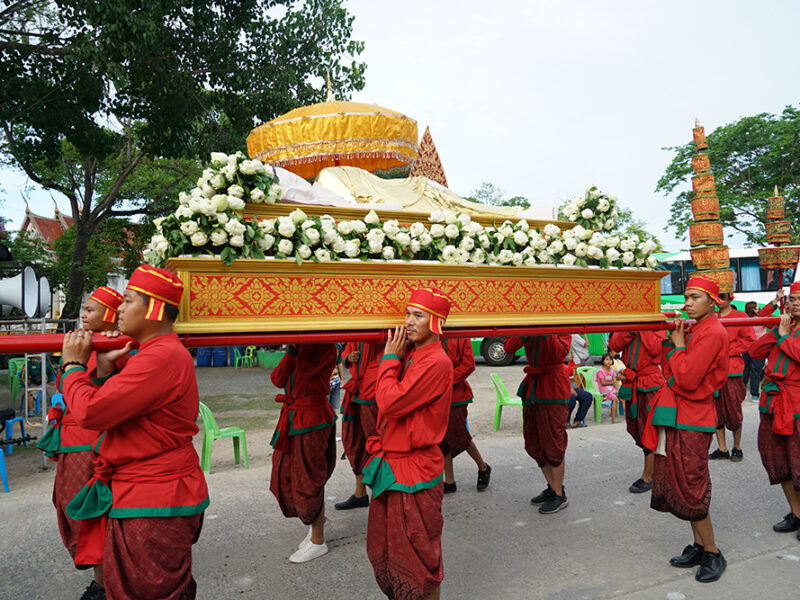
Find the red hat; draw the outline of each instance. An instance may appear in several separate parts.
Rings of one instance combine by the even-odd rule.
[[[723,303],[719,297],[719,284],[709,277],[702,275],[693,275],[689,280],[686,286],[685,290],[695,289],[703,292],[709,295],[714,300],[717,305]]]
[[[105,322],[112,323],[116,322],[119,307],[123,300],[123,296],[115,290],[107,286],[101,286],[90,295],[89,300],[93,300],[103,306],[105,309],[102,319]]]
[[[442,291],[432,288],[420,288],[413,291],[410,299],[408,305],[422,309],[430,314],[429,327],[434,334],[442,335],[442,323],[447,317],[450,311],[451,303],[448,297]]]
[[[800,294],[800,281],[795,281],[790,285],[789,292],[791,294]]]
[[[135,270],[130,279],[127,288],[146,295],[150,297],[148,308],[145,319],[157,321],[163,319],[164,303],[175,306],[179,306],[183,291],[183,283],[179,277],[172,273],[163,269],[146,265],[142,265]]]

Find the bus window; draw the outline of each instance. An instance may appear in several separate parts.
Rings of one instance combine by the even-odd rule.
[[[662,278],[661,281],[661,294],[666,295],[678,294],[682,293],[683,289],[681,278],[681,267],[680,263],[669,263],[665,262],[661,264],[661,268],[669,272],[669,275]]]
[[[762,269],[760,272],[760,279],[761,289],[765,291],[775,291],[779,288],[778,279],[778,269]],[[782,269],[783,286],[789,286],[794,281],[795,269]]]
[[[775,274],[767,270],[762,270],[759,265],[759,261],[757,257],[743,257],[739,259],[741,275],[741,291],[745,292],[767,290],[777,290],[777,284],[773,287],[768,287],[768,281],[775,278]]]

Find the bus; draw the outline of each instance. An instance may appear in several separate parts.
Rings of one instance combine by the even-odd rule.
[[[734,304],[741,311],[747,301],[755,301],[761,306],[773,300],[779,288],[791,285],[797,277],[796,268],[781,270],[782,281],[779,281],[779,270],[760,268],[757,248],[750,249],[730,249],[730,266],[734,274]],[[670,272],[661,281],[661,294],[662,310],[680,310],[684,304],[683,292],[688,279],[696,269],[692,263],[690,253],[686,251],[677,253],[658,253],[654,255],[659,261],[658,269]]]

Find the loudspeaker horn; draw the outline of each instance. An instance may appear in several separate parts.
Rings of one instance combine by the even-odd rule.
[[[26,266],[20,274],[14,277],[0,280],[0,304],[5,304],[22,310],[28,318],[34,318],[38,307],[38,282],[34,271],[32,267]]]
[[[46,277],[40,277],[38,281],[38,315],[40,318],[47,317],[47,313],[49,312],[51,304],[51,289],[48,281]]]

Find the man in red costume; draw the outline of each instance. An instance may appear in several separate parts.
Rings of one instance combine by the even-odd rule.
[[[304,344],[299,346],[291,345],[279,364],[271,374],[271,381],[275,386],[284,388],[284,393],[277,396],[276,401],[282,404],[278,423],[271,442],[273,449],[270,490],[276,498],[285,517],[298,517],[306,525],[310,526],[309,531],[289,560],[294,563],[304,563],[324,555],[329,551],[324,539],[324,487],[335,467],[335,428],[336,416],[328,401],[330,375],[337,361],[337,350],[335,344]]]
[[[687,568],[699,565],[694,579],[704,583],[717,581],[726,567],[726,561],[716,545],[709,510],[711,495],[711,482],[708,467],[708,451],[716,426],[717,418],[713,400],[713,393],[724,384],[728,375],[728,336],[715,313],[715,304],[721,303],[718,284],[707,276],[697,275],[690,278],[685,288],[685,311],[697,321],[688,332],[684,322],[679,319],[665,344],[664,374],[668,382],[653,399],[643,439],[644,445],[655,452],[651,507],[662,512],[669,512],[681,519],[690,521],[695,544],[686,546],[682,554],[669,560],[673,567]]]
[[[786,300],[786,314],[781,315],[779,326],[769,330],[752,344],[748,352],[754,360],[768,358],[768,367],[765,371],[766,382],[762,387],[759,406],[760,418],[758,445],[760,455],[771,485],[781,485],[791,511],[778,523],[772,527],[777,532],[787,532],[798,531],[797,536],[800,540],[800,468],[800,326],[800,281],[791,284],[789,296]]]
[[[619,391],[619,398],[627,402],[626,419],[627,431],[644,453],[644,465],[641,477],[628,487],[630,493],[643,493],[650,490],[652,486],[653,463],[654,457],[651,450],[644,446],[641,439],[648,415],[651,401],[665,381],[660,365],[664,333],[652,331],[614,332],[609,341],[609,349],[622,353],[622,362],[627,366],[622,372],[623,382]]]
[[[457,486],[454,478],[453,459],[465,450],[478,466],[477,490],[482,491],[488,487],[492,468],[485,463],[470,434],[467,426],[468,406],[473,400],[472,390],[467,381],[468,376],[475,370],[474,354],[471,342],[467,337],[440,341],[453,364],[453,376],[454,382],[447,433],[440,446],[444,455],[444,494],[457,492]]]
[[[568,440],[566,430],[571,390],[567,368],[564,364],[570,349],[571,335],[547,335],[526,337],[508,337],[503,345],[507,354],[513,354],[524,345],[528,364],[524,370],[526,375],[516,392],[523,402],[523,431],[526,452],[535,460],[541,469],[547,482],[547,488],[531,499],[531,503],[539,506],[539,512],[546,514],[554,513],[569,506],[563,483],[565,468],[564,459]]]
[[[199,537],[204,511],[209,502],[207,487],[192,440],[197,431],[199,402],[193,360],[172,329],[184,287],[179,277],[162,269],[142,265],[132,274],[119,309],[119,329],[139,342],[139,352],[130,358],[122,371],[100,387],[93,385],[86,367],[91,353],[91,336],[81,330],[66,335],[63,343],[64,395],[68,407],[79,427],[104,432],[95,445],[94,475],[68,505],[66,511],[72,519],[108,519],[102,548],[104,584],[109,598],[145,599],[158,598],[174,600],[195,598],[196,586],[191,570],[191,547]],[[97,377],[109,376],[117,360],[131,349],[131,342],[124,349],[97,354]]]
[[[734,462],[743,461],[743,452],[741,448],[742,424],[743,419],[742,406],[747,390],[743,382],[744,366],[743,355],[755,340],[755,334],[752,327],[746,327],[725,327],[729,338],[729,372],[727,380],[715,396],[715,406],[717,413],[717,424],[716,435],[719,447],[710,454],[711,459],[729,459]],[[720,293],[721,303],[717,317],[721,319],[740,318],[748,318],[747,314],[737,310],[730,305],[734,294]],[[733,446],[730,452],[726,449],[725,428],[733,432]]]
[[[390,598],[407,600],[438,599],[443,573],[441,542],[443,519],[441,512],[443,456],[439,447],[447,429],[453,384],[453,366],[438,340],[450,307],[450,301],[442,292],[427,287],[413,291],[406,309],[405,327],[397,326],[393,336],[390,330],[379,370],[376,394],[378,409],[378,435],[369,438],[367,448],[371,456],[364,470],[364,483],[374,490],[368,518],[367,551],[379,587]]]
[[[92,539],[91,527],[92,521],[75,521],[66,514],[66,506],[92,477],[94,454],[92,450],[100,432],[79,427],[68,407],[66,411],[53,406],[47,414],[51,426],[37,445],[52,460],[57,462],[53,493],[53,500],[62,541],[78,569],[87,569],[93,566],[94,578],[80,600],[90,600],[104,597],[101,544],[93,545],[100,552],[91,552],[92,544],[87,544],[86,539]],[[120,293],[106,286],[101,286],[92,293],[85,303],[81,315],[82,324],[88,335],[92,332],[117,331],[118,308],[124,299]],[[91,353],[87,365],[87,373],[96,375],[97,364],[96,353]],[[116,369],[120,370],[128,360],[127,353],[116,362]],[[93,378],[92,383],[102,385],[105,379]],[[102,530],[94,534],[104,536],[106,531]]]
[[[377,434],[377,405],[375,399],[375,391],[379,365],[383,348],[381,344],[351,342],[346,345],[342,355],[345,365],[350,371],[352,377],[343,385],[346,392],[341,408],[342,420],[342,441],[344,449],[356,478],[356,485],[354,493],[350,498],[333,506],[338,510],[346,510],[369,506],[369,499],[363,480],[362,471],[369,457],[366,451],[366,442],[369,437]]]

